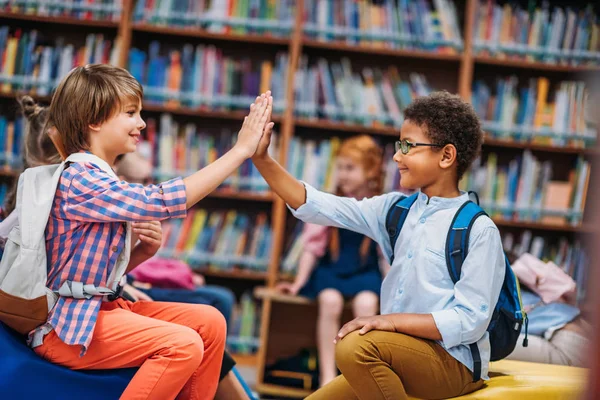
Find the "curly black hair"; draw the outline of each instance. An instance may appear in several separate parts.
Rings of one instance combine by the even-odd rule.
[[[479,120],[472,106],[464,101],[457,95],[453,95],[445,91],[438,91],[427,96],[418,98],[407,107],[404,112],[404,119],[421,127],[434,144],[444,145],[453,144],[457,151],[457,170],[459,180],[479,154],[483,141],[483,134]]]

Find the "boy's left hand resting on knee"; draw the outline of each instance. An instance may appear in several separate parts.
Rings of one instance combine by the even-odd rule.
[[[334,340],[334,344],[346,337],[345,336],[354,331],[359,330],[359,334],[363,335],[372,330],[387,331],[401,333],[425,339],[436,340],[443,340],[440,333],[431,314],[394,313],[396,314],[379,315],[368,317],[362,317],[356,318],[344,325],[340,330]]]

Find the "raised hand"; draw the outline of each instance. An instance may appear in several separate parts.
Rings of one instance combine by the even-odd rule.
[[[255,153],[259,143],[265,131],[265,127],[270,119],[270,116],[272,108],[272,101],[271,92],[269,91],[260,95],[250,107],[250,111],[249,116],[245,117],[243,125],[238,134],[238,139],[235,147],[241,151],[246,158],[252,157]]]
[[[273,101],[272,97],[269,97],[268,112],[269,117],[265,126],[264,132],[257,147],[256,151],[252,157],[254,161],[255,160],[267,157],[268,155],[268,148],[270,144],[271,140],[272,130],[273,132],[274,123],[270,120],[272,109],[272,105]]]

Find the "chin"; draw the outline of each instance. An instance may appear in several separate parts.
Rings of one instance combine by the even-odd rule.
[[[405,178],[401,178],[400,180],[400,184],[401,188],[411,190],[415,190],[420,188],[421,187],[410,179]]]

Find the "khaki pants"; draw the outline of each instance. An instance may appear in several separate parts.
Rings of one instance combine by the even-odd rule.
[[[472,382],[472,375],[468,368],[456,360],[439,345],[433,341],[421,339],[399,333],[380,331],[372,331],[362,336],[355,332],[351,333],[336,345],[336,363],[342,374],[306,399],[313,400],[344,400],[348,399],[371,400],[385,399],[390,400],[408,399],[408,395],[425,399],[444,399],[469,393],[482,387],[485,381]]]

